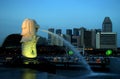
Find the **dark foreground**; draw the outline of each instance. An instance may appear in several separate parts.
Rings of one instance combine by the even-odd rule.
[[[92,67],[92,71],[87,70],[86,68],[82,66],[76,67],[71,67],[67,68],[58,66],[60,67],[53,66],[55,65],[48,64],[48,67],[45,63],[42,67],[47,69],[45,70],[47,71],[43,71],[43,69],[41,72],[41,68],[40,66],[22,67],[3,67],[1,64],[0,71],[0,79],[118,79],[120,78],[119,74],[120,76],[120,68],[119,70],[120,64],[120,58],[110,58],[110,65],[105,68],[96,67],[94,66]],[[50,71],[53,70],[53,72],[48,72],[49,70],[50,68]]]

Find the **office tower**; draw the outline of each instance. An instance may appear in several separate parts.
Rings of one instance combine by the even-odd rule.
[[[92,44],[92,31],[86,30],[84,33],[84,42],[85,48],[92,48],[93,47]]]
[[[86,29],[83,27],[81,27],[79,31],[80,33],[80,46],[83,47],[84,45],[84,33]]]
[[[87,30],[83,27],[81,27],[80,30],[80,46],[85,48],[86,50],[90,50],[96,47],[95,45],[97,44],[95,44],[96,40],[95,42],[96,38],[96,30]]]
[[[79,49],[80,45],[80,39],[79,32],[79,28],[73,28],[73,35],[71,35],[71,43],[75,48]]]
[[[79,36],[79,29],[77,28],[73,28],[73,35],[75,36]]]
[[[62,30],[60,29],[56,29],[56,34],[61,35],[62,34]]]
[[[99,49],[112,49],[116,50],[117,48],[117,33],[109,32],[100,32],[102,33],[98,32],[96,35],[96,48]]]
[[[55,39],[54,42],[55,44],[53,45],[62,46],[63,46],[63,40],[62,40],[58,37],[53,38]],[[63,34],[62,34],[58,36],[62,37],[60,38],[63,38]]]
[[[68,35],[72,36],[72,29],[66,29],[66,35]]]
[[[63,46],[63,40],[62,40],[58,37],[54,36],[52,41],[53,45],[62,46]],[[56,29],[56,34],[60,36],[61,37],[63,37],[62,32],[62,30],[60,29]]]
[[[102,25],[102,31],[105,32],[112,32],[112,23],[109,17],[105,17],[105,18]]]
[[[62,36],[64,37],[63,38],[69,42],[71,43],[71,36],[67,34],[66,34]]]
[[[72,37],[72,29],[66,29],[66,32],[65,39],[71,43]]]
[[[73,34],[72,38],[71,43],[75,48],[79,49],[80,45],[80,36],[74,36]]]
[[[48,31],[52,32],[53,34],[54,32],[54,28],[49,28]],[[49,33],[48,35],[48,39],[51,39],[51,35]]]
[[[92,34],[92,40],[91,44],[92,42],[92,47],[95,48],[96,48],[96,34],[97,32],[101,32],[101,30],[97,29],[93,29],[91,30]]]
[[[52,41],[54,38],[54,36],[50,34],[48,34],[48,44],[53,45],[52,42]],[[54,28],[49,28],[48,31],[52,32],[53,34],[54,32]]]

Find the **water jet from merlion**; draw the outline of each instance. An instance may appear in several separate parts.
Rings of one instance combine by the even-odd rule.
[[[36,44],[39,38],[37,34],[38,28],[39,30],[39,25],[37,24],[35,20],[29,19],[25,19],[22,24],[22,34],[21,32],[22,38],[20,42],[22,43],[22,55],[27,58],[36,58],[37,56]]]

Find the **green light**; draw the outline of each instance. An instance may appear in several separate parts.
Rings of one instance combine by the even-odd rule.
[[[69,55],[73,55],[73,51],[70,50],[68,53]]]
[[[108,56],[112,54],[112,50],[107,50],[106,53],[107,57]]]

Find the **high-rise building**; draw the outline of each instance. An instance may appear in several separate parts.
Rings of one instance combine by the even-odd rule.
[[[53,37],[52,41],[52,45],[63,46],[63,41],[64,40],[60,39],[60,37],[63,38],[63,34],[60,35],[60,34],[57,36],[53,36],[52,39]]]
[[[62,34],[62,30],[60,29],[56,29],[56,34],[61,35]]]
[[[79,49],[80,45],[80,36],[74,36],[73,34],[72,38],[71,43],[75,48]]]
[[[79,36],[79,28],[73,28],[73,35],[75,36]]]
[[[72,36],[72,29],[67,29],[66,31],[66,35],[68,35]]]
[[[81,27],[80,30],[80,47],[83,47],[87,50],[92,49],[96,47],[95,44],[96,46],[96,40],[95,42],[96,38],[96,30],[87,30],[83,27]]]
[[[102,25],[102,31],[105,32],[112,32],[112,20],[111,22],[110,17],[105,17],[105,18]]]
[[[96,48],[96,34],[97,32],[101,32],[101,30],[97,29],[93,29],[91,30],[92,34],[92,40],[91,44],[92,42],[92,47],[95,48]]]
[[[84,33],[84,42],[85,48],[92,48],[93,47],[92,44],[92,31],[86,30]]]
[[[49,28],[48,31],[54,33],[54,28]],[[51,35],[49,33],[48,35],[48,39],[51,39]]]
[[[80,46],[83,47],[84,45],[84,33],[86,29],[83,27],[81,27],[79,31],[80,33]]]
[[[52,45],[52,39],[55,39],[53,38],[54,36],[50,34],[49,34],[48,35],[48,44]],[[52,32],[53,34],[54,32],[54,28],[49,28],[48,31]]]
[[[72,29],[66,29],[66,36],[65,34],[64,38],[71,43],[72,37]]]
[[[96,48],[99,49],[112,49],[116,50],[117,48],[117,33],[109,32],[98,32],[96,35]]]
[[[63,46],[63,41],[61,40],[60,37],[63,37],[62,32],[61,32],[62,30],[61,29],[56,29],[56,33],[58,36],[55,35],[51,35],[51,38],[50,38],[50,45],[57,45],[57,46]],[[49,29],[50,31],[54,32],[54,30],[53,29]],[[59,36],[60,36],[60,37]]]
[[[63,38],[69,42],[71,43],[71,36],[66,34],[67,35],[63,35]]]

